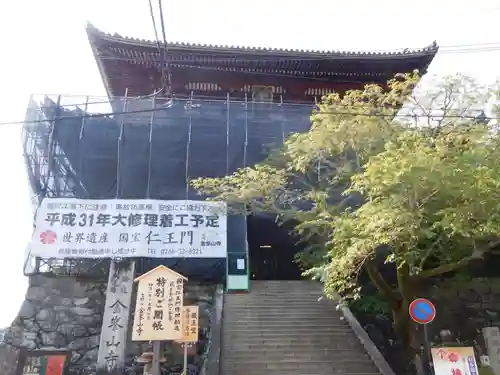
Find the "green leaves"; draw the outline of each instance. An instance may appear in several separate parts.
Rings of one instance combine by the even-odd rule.
[[[409,283],[422,277],[439,275],[465,265],[500,235],[500,137],[485,124],[478,123],[473,116],[491,96],[493,89],[478,85],[472,79],[459,75],[435,83],[431,90],[424,91],[416,85],[420,78],[415,72],[390,81],[385,88],[370,84],[362,90],[349,91],[342,97],[336,94],[324,98],[317,111],[311,115],[312,127],[308,133],[291,135],[281,150],[275,150],[266,162],[242,169],[230,176],[218,179],[200,179],[193,181],[193,185],[215,199],[226,200],[235,207],[245,206],[249,211],[243,212],[270,211],[280,214],[284,220],[293,220],[298,223],[296,228],[312,246],[298,259],[311,270],[306,273],[323,278],[326,293],[338,293],[355,298],[359,290],[357,279],[362,269],[383,249],[385,262],[397,265],[398,272],[407,272],[398,280]],[[409,288],[399,285],[401,291]]]

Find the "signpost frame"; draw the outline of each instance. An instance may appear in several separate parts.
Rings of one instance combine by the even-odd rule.
[[[423,326],[424,340],[424,344],[425,362],[429,370],[432,374],[431,352],[430,343],[428,335],[428,325],[435,319],[436,313],[436,308],[432,302],[424,298],[417,298],[410,303],[409,308],[409,314],[412,320],[416,323]]]

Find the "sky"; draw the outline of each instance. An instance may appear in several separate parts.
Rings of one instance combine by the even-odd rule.
[[[500,38],[497,31],[500,8],[498,0],[453,1],[449,0],[378,0],[360,0],[351,2],[336,0],[317,0],[313,2],[298,2],[279,0],[236,1],[232,0],[163,0],[167,40],[201,43],[326,50],[375,50],[425,47],[435,40],[442,48],[429,69],[430,74],[444,75],[461,72],[474,76],[485,82],[492,81],[500,75]],[[154,34],[147,0],[18,0],[0,1],[0,123],[23,120],[30,93],[63,94],[106,96],[85,32],[85,25],[88,20],[101,30],[129,36],[152,39]],[[4,258],[0,263],[0,327],[8,326],[15,317],[24,298],[28,280],[23,275],[24,252],[31,236],[33,215],[30,200],[31,196],[26,175],[21,144],[21,124],[0,125],[0,162],[2,174],[0,178],[0,232],[3,244],[0,249]]]

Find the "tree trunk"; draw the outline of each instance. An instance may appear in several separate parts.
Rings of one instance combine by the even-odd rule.
[[[424,359],[422,355],[421,345],[417,335],[417,328],[414,323],[410,323],[410,347],[413,353],[414,364],[417,375],[426,375],[427,371],[425,370],[426,364]]]
[[[417,333],[417,327],[415,323],[413,323],[409,317],[408,309],[400,307],[393,310],[393,319],[395,332],[403,345],[406,349],[408,359],[413,361],[414,368],[417,375],[424,375],[426,374],[424,361],[421,352],[421,345]]]
[[[370,278],[381,294],[385,296],[390,302],[392,311],[394,331],[405,349],[409,360],[413,359],[413,363],[417,375],[426,375],[425,366],[421,352],[421,346],[417,332],[417,326],[411,319],[409,315],[409,305],[415,297],[415,292],[416,286],[410,274],[408,265],[405,263],[397,267],[397,292],[394,292],[392,287],[386,281],[380,273],[374,260],[365,263],[365,268]]]
[[[413,362],[415,369],[417,375],[424,375],[426,374],[424,361],[422,357],[421,344],[417,333],[418,327],[411,319],[409,315],[409,306],[411,302],[415,297],[415,286],[410,274],[408,264],[404,263],[397,268],[398,289],[401,296],[401,301],[395,315],[395,325],[398,335],[403,338],[403,342],[408,352],[409,358],[413,358]]]

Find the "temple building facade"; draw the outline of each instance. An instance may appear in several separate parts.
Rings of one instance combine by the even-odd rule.
[[[342,93],[371,83],[384,84],[396,74],[417,71],[424,75],[439,49],[435,43],[421,49],[382,53],[335,51],[312,51],[173,43],[165,45],[103,32],[88,24],[87,34],[108,98],[72,98],[62,96],[36,96],[31,99],[23,131],[25,160],[36,210],[45,198],[92,200],[112,200],[200,201],[200,195],[189,183],[194,178],[224,176],[263,160],[271,148],[281,145],[291,133],[308,131],[313,104],[331,92]],[[274,217],[227,215],[226,253],[213,256],[133,256],[122,269],[114,262],[111,266],[118,278],[120,269],[137,277],[160,265],[169,267],[188,279],[184,299],[200,307],[200,342],[190,349],[190,374],[252,374],[251,369],[239,371],[246,362],[237,362],[257,344],[270,347],[271,352],[280,348],[276,337],[258,339],[253,336],[262,324],[246,312],[274,302],[279,307],[279,297],[285,295],[280,310],[304,311],[304,316],[289,314],[273,322],[291,319],[288,331],[308,316],[327,319],[332,313],[327,308],[308,312],[321,293],[321,288],[301,279],[300,271],[293,261],[297,245],[286,229],[277,227]],[[6,341],[20,348],[22,361],[34,355],[41,364],[39,356],[65,356],[68,374],[94,374],[98,357],[109,362],[110,352],[101,355],[98,350],[112,341],[101,339],[107,307],[106,294],[117,293],[120,283],[111,287],[110,257],[75,256],[69,249],[64,256],[45,257],[30,253],[24,272],[30,277],[30,287],[19,316],[6,334]],[[350,319],[349,325],[311,328],[310,334],[321,336],[316,343],[345,342],[352,354],[363,352]],[[124,357],[130,373],[142,372],[149,348],[127,342]],[[360,364],[357,373],[381,373],[377,357],[363,353],[351,362]],[[165,350],[164,373],[178,373],[179,348],[174,345]],[[278,367],[256,360],[255,371],[289,373]],[[131,277],[121,277],[122,293],[133,293]],[[322,369],[347,366],[317,359]],[[241,352],[227,352],[242,345],[240,340],[252,339]],[[323,332],[345,335],[322,342]],[[236,322],[245,320],[250,332],[244,333]],[[244,301],[231,292],[250,292]],[[42,242],[54,240],[44,231]],[[292,345],[297,339],[288,336],[284,340]],[[271,314],[266,307],[262,316]]]

